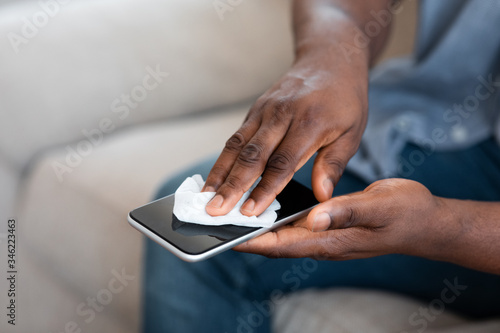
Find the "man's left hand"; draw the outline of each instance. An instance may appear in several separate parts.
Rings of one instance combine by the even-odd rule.
[[[333,198],[316,206],[307,217],[294,223],[269,232],[235,247],[235,250],[259,254],[270,257],[310,257],[318,259],[340,260],[364,258],[393,253],[409,254],[423,256],[431,256],[432,250],[440,246],[446,246],[447,238],[452,236],[449,232],[450,210],[447,206],[445,199],[433,196],[427,188],[418,182],[404,179],[385,179],[372,184],[363,191]]]

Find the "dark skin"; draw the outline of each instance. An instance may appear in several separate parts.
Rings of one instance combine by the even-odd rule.
[[[293,16],[295,43],[295,60],[290,70],[256,101],[243,124],[229,140],[207,178],[204,191],[215,191],[216,195],[206,207],[207,212],[214,216],[227,214],[261,174],[263,178],[240,210],[245,215],[259,215],[265,210],[291,179],[296,171],[317,151],[312,176],[312,185],[315,196],[322,203],[311,211],[307,218],[263,235],[238,246],[236,250],[260,254],[272,257],[311,257],[335,260],[363,258],[392,253],[399,253],[452,262],[482,271],[500,274],[500,204],[447,199],[434,196],[422,185],[413,181],[401,179],[388,179],[373,183],[362,192],[331,198],[334,187],[341,176],[348,161],[356,152],[366,125],[368,104],[368,69],[385,44],[390,26],[381,29],[379,34],[371,38],[367,47],[361,47],[347,57],[340,46],[344,43],[352,44],[356,37],[356,29],[362,30],[373,18],[369,11],[378,12],[391,6],[391,0],[295,0],[293,7]]]

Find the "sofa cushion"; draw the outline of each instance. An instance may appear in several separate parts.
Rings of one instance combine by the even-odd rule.
[[[15,208],[14,210],[15,204],[16,194],[18,190],[18,185],[21,174],[20,170],[16,169],[14,165],[10,161],[0,154],[0,220],[5,221],[10,217],[14,216]],[[1,226],[0,231],[1,233]]]
[[[111,271],[107,271],[108,277],[102,280],[99,288],[89,290],[88,294],[84,295],[80,292],[75,291],[58,271],[48,270],[44,262],[35,257],[22,245],[18,247],[17,258],[17,270],[16,321],[14,327],[7,322],[7,317],[0,321],[0,332],[5,333],[43,332],[48,333],[75,332],[87,332],[134,333],[138,332],[137,325],[138,316],[134,315],[130,318],[122,318],[117,315],[115,305],[130,301],[131,295],[138,292],[135,284],[131,284],[117,292],[112,294],[111,302],[102,308],[102,312],[92,311],[88,303],[87,297],[103,297],[109,287],[109,282],[115,277]],[[8,289],[8,280],[3,278],[0,281],[0,290],[4,291]],[[6,260],[0,260],[0,267],[3,273],[7,271]],[[20,244],[23,244],[23,235],[19,235]],[[120,288],[119,284],[115,282],[113,286]],[[77,324],[74,330],[68,327]],[[8,300],[2,295],[2,300]],[[66,270],[72,270],[68,266]]]
[[[129,125],[212,108],[254,98],[286,70],[292,59],[289,2],[285,0],[269,1],[262,0],[234,2],[222,14],[214,8],[214,1],[156,0],[114,0],[88,1],[48,0],[44,1],[15,2],[3,6],[0,15],[0,47],[0,87],[3,95],[0,101],[0,151],[22,168],[26,162],[43,148],[81,139],[85,133],[97,128],[107,117],[115,130]]]
[[[70,307],[74,314],[78,304],[90,297],[95,297],[99,291],[107,286],[114,271],[125,270],[126,274],[133,275],[134,279],[103,313],[137,331],[139,321],[142,239],[141,234],[127,224],[127,214],[131,210],[150,201],[164,178],[171,174],[221,150],[226,140],[240,125],[249,106],[246,105],[223,112],[199,115],[162,123],[139,126],[113,135],[84,159],[60,180],[54,170],[54,163],[64,164],[67,157],[67,151],[63,148],[54,149],[40,158],[23,190],[19,220],[19,234],[22,238],[23,251],[60,285],[62,289],[45,288],[36,275],[24,277],[23,290],[38,287],[44,296],[30,302],[22,312],[42,314],[54,320],[43,322],[52,325],[47,327],[37,326],[37,332],[56,332],[70,319],[63,316],[54,318],[58,314],[67,313],[66,307]],[[69,292],[73,303],[50,303],[51,307],[41,306],[40,300],[51,297],[65,299],[61,293]],[[111,332],[98,325],[113,319],[97,320],[89,331],[96,332]],[[77,316],[78,322],[85,326],[86,316]]]
[[[495,333],[500,332],[500,319],[474,322],[465,319],[445,309],[437,311],[428,304],[400,295],[381,291],[344,288],[334,288],[325,290],[307,290],[292,294],[279,303],[273,317],[273,324],[275,333],[300,333],[304,332],[327,333],[331,332],[340,333],[357,333],[361,332],[380,333]],[[421,309],[428,309],[427,318],[420,314]]]

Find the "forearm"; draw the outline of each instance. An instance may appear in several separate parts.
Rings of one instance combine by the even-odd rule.
[[[295,42],[296,59],[315,57],[320,64],[325,63],[329,64],[334,63],[344,66],[360,66],[362,70],[366,70],[380,52],[386,42],[390,27],[391,15],[390,6],[393,0],[295,0],[293,7],[293,19]],[[373,13],[382,13],[388,16],[388,24],[381,24],[374,18]],[[365,34],[365,30],[370,22],[378,27],[376,33],[370,33],[370,37]]]
[[[423,256],[433,259],[451,262],[474,269],[496,274],[500,274],[500,202],[485,202],[449,199],[441,199],[442,203],[438,220],[434,221],[432,230],[427,233],[432,243],[428,245],[426,249],[421,249]]]

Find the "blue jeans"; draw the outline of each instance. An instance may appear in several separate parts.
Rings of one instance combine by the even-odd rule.
[[[327,288],[344,286],[362,288],[374,288],[399,293],[428,302],[442,298],[443,290],[447,288],[453,301],[447,302],[447,308],[472,317],[486,317],[500,314],[500,276],[483,273],[448,263],[401,255],[389,255],[372,258],[337,262],[331,261],[317,261],[309,258],[291,259],[269,259],[261,256],[228,251],[203,262],[186,263],[151,241],[146,243],[143,315],[143,328],[145,332],[239,332],[270,332],[270,316],[273,308],[287,293],[306,288]],[[436,195],[453,198],[492,201],[500,201],[500,147],[491,139],[469,149],[455,152],[433,152],[411,170],[404,169],[404,177],[423,183]],[[158,197],[171,194],[187,176],[198,172],[206,176],[214,162],[212,159],[194,167],[165,183],[159,192]],[[338,195],[364,189],[368,185],[351,174],[345,173],[333,194]],[[295,179],[309,187],[312,163],[308,163],[296,174]],[[413,145],[407,145],[401,155],[402,160],[410,161],[410,154],[422,149]]]

